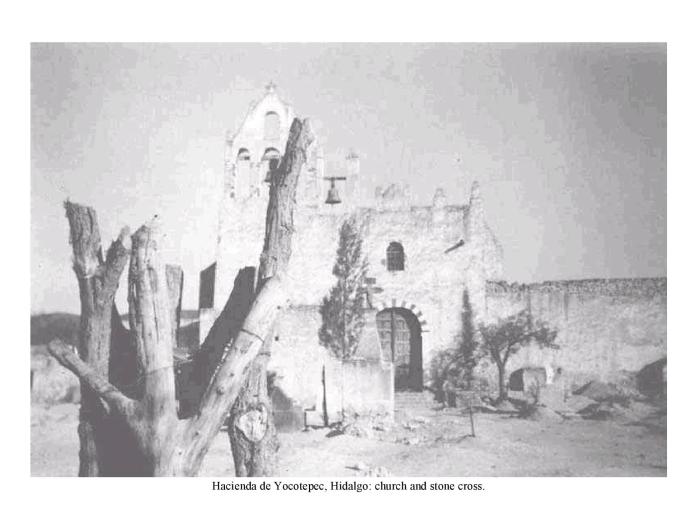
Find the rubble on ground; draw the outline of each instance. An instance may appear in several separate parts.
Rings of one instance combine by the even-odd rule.
[[[565,401],[566,406],[572,410],[572,411],[577,413],[591,405],[596,403],[595,400],[582,395],[570,395]]]
[[[623,388],[616,384],[594,380],[587,383],[573,392],[574,395],[584,396],[598,402],[613,402],[624,403],[637,395],[629,388]]]
[[[360,438],[373,438],[374,434],[373,429],[371,423],[365,420],[357,420],[345,425],[341,429],[343,434],[353,436]]]
[[[667,373],[667,358],[665,357],[646,365],[637,373],[636,378],[637,386],[640,392],[651,399],[660,399],[666,397],[667,389],[666,385]]]
[[[537,421],[542,421],[561,422],[565,419],[562,415],[550,408],[542,405],[529,405],[524,407],[520,415],[521,418]]]
[[[356,470],[361,472],[365,472],[370,470],[370,466],[362,462],[355,462],[348,466],[346,466],[350,469]]]
[[[519,409],[508,399],[504,399],[495,405],[496,412],[503,413],[518,413]]]
[[[489,403],[484,402],[478,405],[474,406],[473,405],[473,410],[479,412],[484,412],[495,413],[499,410],[494,406],[489,404]]]
[[[378,466],[369,469],[369,470],[364,472],[362,476],[369,477],[390,477],[391,475],[387,468],[382,466]]]
[[[510,398],[499,401],[496,396],[470,394],[469,403],[473,412],[486,412],[538,422],[556,424],[569,420],[609,420],[628,425],[639,425],[658,432],[666,431],[666,415],[655,400],[643,399],[626,385],[594,380],[586,383],[572,393],[566,393],[564,385],[543,387],[536,401]],[[458,443],[473,437],[468,416],[469,410],[467,405],[460,408],[444,406],[440,411],[428,416],[423,408],[403,408],[396,410],[395,418],[389,415],[346,413],[343,421],[335,425],[332,433],[328,436],[345,435],[388,442],[393,442],[409,446],[420,446],[444,443]],[[358,463],[351,467],[360,473],[369,472],[370,469]]]
[[[374,438],[377,434],[390,432],[394,425],[393,420],[388,414],[370,414],[362,415],[353,413],[346,415],[343,421],[335,427],[339,434],[343,434],[353,436],[360,438]]]
[[[642,402],[632,401],[625,405],[611,401],[594,402],[579,411],[580,415],[587,419],[601,420],[614,419],[618,419],[628,421],[637,421],[642,420],[657,411],[656,407],[647,403]]]
[[[362,462],[356,462],[346,467],[360,473],[360,476],[367,477],[387,477],[391,476],[387,468],[383,466],[378,466],[372,467]]]

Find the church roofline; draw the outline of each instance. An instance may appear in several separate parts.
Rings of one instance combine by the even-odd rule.
[[[293,112],[293,106],[281,97],[278,92],[276,84],[271,80],[265,87],[265,93],[258,99],[250,103],[247,111],[242,121],[234,133],[228,133],[228,140],[232,141],[241,134],[250,118],[264,102],[270,99],[275,99],[284,109],[288,114]]]

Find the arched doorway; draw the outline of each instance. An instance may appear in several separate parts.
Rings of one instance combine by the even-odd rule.
[[[422,344],[420,323],[417,318],[410,310],[403,308],[388,308],[377,313],[377,324],[383,355],[393,360],[395,372],[395,390],[405,390],[422,391],[423,385]]]

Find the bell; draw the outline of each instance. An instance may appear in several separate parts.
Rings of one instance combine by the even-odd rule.
[[[337,187],[331,186],[328,193],[325,203],[328,204],[332,205],[341,203],[341,201]]]

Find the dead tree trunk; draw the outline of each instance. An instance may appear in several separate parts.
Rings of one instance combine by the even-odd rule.
[[[274,474],[276,469],[276,455],[279,445],[273,418],[272,406],[268,392],[267,367],[270,356],[269,350],[272,339],[271,327],[264,336],[263,353],[256,358],[229,418],[228,430],[237,476],[269,476]],[[299,174],[306,160],[306,152],[313,139],[307,128],[307,123],[295,121],[291,128],[284,155],[278,168],[272,171],[266,220],[265,239],[258,272],[257,291],[261,291],[269,280],[283,272],[286,268],[290,258],[294,222],[293,213]]]
[[[279,448],[279,442],[274,424],[272,405],[268,394],[267,371],[269,352],[262,352],[253,363],[245,383],[230,413],[228,423],[228,433],[236,470],[236,476],[272,476],[276,469],[277,452]]]
[[[190,419],[178,420],[175,393],[170,307],[164,264],[159,263],[158,246],[160,236],[156,225],[148,224],[137,231],[132,240],[133,245],[129,277],[130,321],[135,340],[137,377],[141,387],[136,397],[130,397],[114,385],[90,363],[77,356],[71,347],[56,340],[49,345],[49,350],[59,362],[77,375],[81,381],[107,408],[112,430],[120,431],[119,438],[126,445],[122,452],[127,458],[121,461],[132,476],[172,476],[196,474],[211,442],[220,429],[245,380],[246,375],[262,346],[260,335],[265,335],[283,304],[285,296],[281,277],[270,280],[256,298],[237,338],[226,344],[222,358],[204,393],[197,410]],[[102,454],[96,450],[97,461],[102,465]],[[99,475],[114,475],[106,470],[95,473]]]
[[[170,298],[166,268],[159,258],[160,229],[155,221],[145,225],[132,236],[129,275],[129,300],[131,337],[120,328],[118,341],[112,336],[113,299],[120,274],[128,258],[128,233],[125,229],[107,254],[106,264],[102,262],[94,210],[67,203],[77,275],[80,287],[83,318],[79,357],[71,347],[56,340],[49,344],[49,351],[59,362],[78,376],[84,389],[81,425],[81,475],[108,475],[113,473],[102,468],[103,456],[95,439],[95,425],[101,416],[108,416],[113,429],[119,430],[130,460],[121,461],[130,470],[119,473],[137,476],[196,476],[213,439],[218,432],[245,383],[267,335],[285,301],[284,272],[289,257],[282,252],[272,274],[261,285],[239,332],[224,344],[220,359],[193,415],[185,419],[178,419],[173,362],[174,333],[173,304]],[[296,154],[285,156],[287,173],[279,177],[281,190],[270,193],[270,207],[279,211],[268,211],[265,245],[266,251],[271,233],[278,233],[283,242],[279,245],[290,252],[291,236],[288,220],[292,217],[294,195],[287,182],[296,182],[305,156],[305,151],[312,139],[309,123],[294,120],[287,150]],[[121,381],[122,388],[138,386],[138,390],[128,391],[109,382],[110,345],[121,342],[123,349],[110,351],[121,358],[133,355],[133,374],[130,367],[114,369],[130,379]]]
[[[95,210],[66,201],[65,207],[70,229],[71,242],[73,249],[73,265],[79,287],[81,308],[79,352],[80,359],[90,364],[98,374],[106,378],[109,373],[109,365],[112,319],[112,309],[119,278],[128,260],[130,245],[128,229],[124,229],[108,251],[106,262],[103,257],[99,230]],[[100,474],[100,460],[104,460],[104,446],[100,439],[100,434],[108,417],[99,396],[81,379],[81,401],[78,431],[80,443],[79,476],[96,476]]]
[[[222,358],[225,346],[237,335],[245,321],[255,298],[255,267],[246,267],[239,271],[234,282],[233,288],[223,309],[211,328],[207,336],[193,360],[191,367],[186,373],[186,377],[182,376],[178,379],[181,388],[179,418],[189,418],[195,413],[208,384]]]

